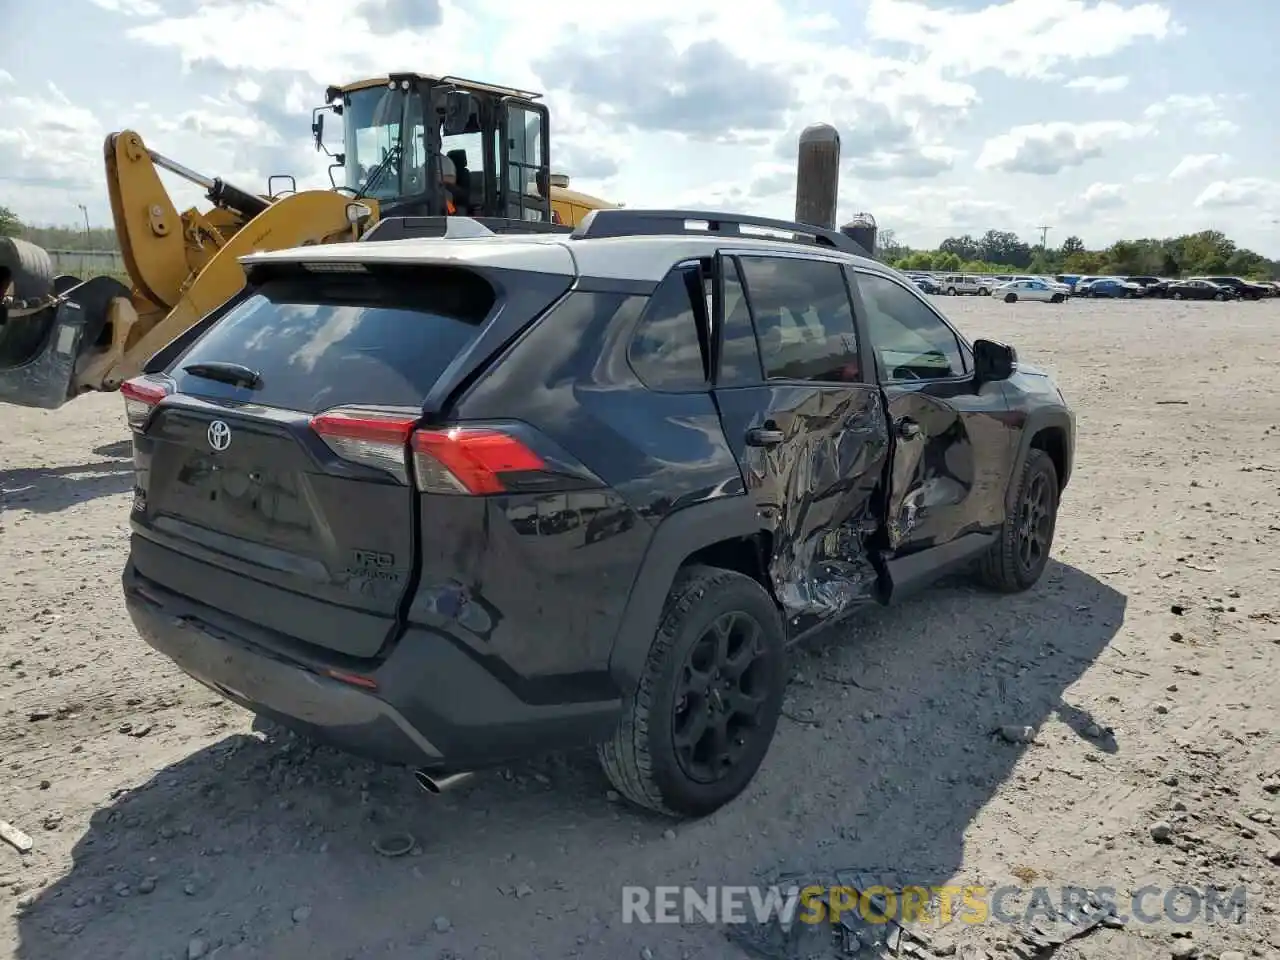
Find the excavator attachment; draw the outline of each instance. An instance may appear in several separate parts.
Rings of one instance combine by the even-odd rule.
[[[83,282],[54,277],[48,253],[29,243],[4,238],[0,249],[0,402],[52,410],[85,391],[113,390],[139,372],[156,351],[244,288],[245,276],[237,257],[258,251],[354,239],[362,227],[377,216],[376,202],[352,203],[351,198],[332,191],[307,191],[274,198],[261,198],[216,178],[206,178],[146,148],[138,134],[127,131],[107,137],[105,149],[111,205],[129,282],[103,275]],[[189,210],[179,216],[156,170],[165,169],[202,186],[214,207],[210,211]]]
[[[112,391],[141,371],[152,355],[241,291],[247,281],[237,258],[255,252],[358,239],[383,218],[401,218],[402,231],[417,219],[453,215],[513,221],[531,231],[572,229],[591,210],[614,205],[568,189],[568,178],[550,173],[550,116],[538,93],[459,78],[405,72],[329,88],[312,126],[317,148],[323,150],[323,110],[342,121],[344,152],[330,155],[334,189],[264,197],[193,170],[150,149],[136,132],[125,130],[107,137],[103,153],[113,220],[125,266],[125,277],[55,277],[47,253],[21,241],[0,241],[0,402],[53,409],[86,391]],[[178,213],[160,176],[161,170],[201,187],[212,207]]]

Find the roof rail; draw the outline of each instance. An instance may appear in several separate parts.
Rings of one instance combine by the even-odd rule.
[[[870,258],[870,254],[857,242],[841,232],[809,224],[746,215],[690,210],[625,209],[599,209],[589,212],[573,233],[573,238],[582,239],[644,235],[674,235],[718,233],[727,236],[805,243],[830,247],[858,256]]]

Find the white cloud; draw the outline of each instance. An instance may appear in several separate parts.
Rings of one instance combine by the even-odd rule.
[[[106,11],[137,17],[149,17],[160,16],[163,12],[163,8],[153,0],[90,0],[94,5]]]
[[[986,141],[976,163],[979,169],[1047,175],[1057,174],[1066,168],[1080,166],[1088,161],[1102,157],[1111,146],[1147,135],[1151,131],[1146,126],[1120,121],[1091,121],[1079,124],[1056,122],[1022,125]]]
[[[1280,181],[1257,177],[1245,177],[1237,179],[1213,182],[1201,192],[1194,202],[1195,207],[1208,208],[1226,208],[1237,207],[1260,208],[1274,212],[1280,209]]]
[[[1208,118],[1196,124],[1194,128],[1195,132],[1207,137],[1222,137],[1231,136],[1239,133],[1241,129],[1240,125],[1233,121],[1225,118]]]
[[[9,109],[0,136],[0,201],[34,222],[71,222],[84,202],[96,224],[108,217],[100,144],[108,130],[136,129],[152,147],[201,172],[261,191],[269,173],[293,172],[302,186],[327,186],[326,159],[309,144],[309,115],[327,85],[414,67],[541,90],[552,113],[552,160],[578,189],[635,206],[697,205],[787,217],[794,209],[796,136],[810,122],[832,122],[842,135],[841,218],[864,208],[912,243],[935,243],[948,234],[1010,228],[1036,240],[1031,227],[1046,222],[1100,244],[1125,236],[1165,235],[1203,227],[1207,216],[1241,244],[1277,254],[1275,228],[1250,203],[1269,196],[1273,142],[1257,118],[1267,90],[1206,66],[1233,54],[1239,44],[1197,25],[1194,46],[1161,43],[1179,32],[1169,0],[871,0],[815,14],[813,0],[654,0],[620,6],[565,0],[556,6],[557,30],[547,33],[545,8],[499,0],[94,0],[80,8],[94,39],[143,71],[102,77],[88,58],[52,56],[37,45],[28,59],[49,65],[42,76],[13,63],[0,76]],[[1230,179],[1185,196],[1170,194],[1169,179],[1200,189],[1224,162],[1189,160],[1228,152],[1213,139],[1230,135]],[[1219,84],[1149,102],[1171,77],[1214,77]],[[56,37],[61,7],[36,4],[32,37]],[[197,189],[174,182],[174,202],[208,207]],[[1106,113],[1064,90],[1105,98]],[[338,149],[341,124],[329,124],[329,143]]]
[[[1224,166],[1230,160],[1226,154],[1195,154],[1184,156],[1170,172],[1168,176],[1169,181],[1181,179]]]
[[[1084,211],[1096,211],[1116,209],[1125,205],[1126,199],[1124,188],[1119,184],[1093,183],[1082,193],[1078,203],[1078,208]]]
[[[1140,41],[1163,39],[1175,29],[1168,8],[1152,2],[1125,7],[1113,2],[1089,4],[1079,0],[1007,0],[970,11],[937,7],[915,0],[869,0],[866,19],[867,30],[874,39],[894,41],[922,49],[933,67],[949,69],[962,76],[993,70],[1012,77],[1046,78],[1058,64],[1108,57]]]
[[[1146,119],[1165,123],[1170,121],[1191,128],[1195,133],[1208,137],[1232,136],[1240,131],[1240,126],[1227,116],[1226,98],[1205,94],[1195,95],[1175,94],[1148,106],[1144,112]]]
[[[1129,77],[1121,75],[1107,77],[1083,76],[1072,79],[1066,83],[1066,88],[1083,90],[1096,93],[1111,93],[1123,90],[1128,86],[1130,81]]]

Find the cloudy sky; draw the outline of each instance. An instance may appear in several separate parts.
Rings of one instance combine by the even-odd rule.
[[[788,216],[793,212],[796,133],[812,121],[833,122],[842,135],[841,212],[869,211],[907,243],[932,246],[949,234],[1005,228],[1037,241],[1039,225],[1049,225],[1051,245],[1074,232],[1096,247],[1125,236],[1160,236],[1206,228],[1223,229],[1243,245],[1280,257],[1280,125],[1272,94],[1280,85],[1274,42],[1280,34],[1280,4],[1258,0],[1103,0],[645,0],[641,2],[466,0],[0,0],[7,56],[0,73],[7,115],[0,129],[0,201],[33,223],[79,223],[82,203],[97,226],[109,222],[102,170],[102,138],[113,129],[136,128],[151,147],[199,170],[261,191],[271,173],[294,173],[303,186],[328,183],[309,136],[310,108],[321,102],[325,85],[401,70],[460,75],[544,91],[552,110],[553,169],[571,174],[573,186],[632,206],[697,206]],[[188,206],[200,196],[175,184],[175,199]]]

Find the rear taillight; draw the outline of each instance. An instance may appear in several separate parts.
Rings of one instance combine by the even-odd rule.
[[[128,424],[135,431],[142,431],[154,407],[171,392],[171,386],[147,377],[140,377],[123,382],[119,389],[124,399]]]
[[[337,409],[314,416],[310,422],[311,427],[334,453],[346,460],[375,468],[390,474],[402,483],[408,483],[407,462],[407,446],[410,435],[419,418],[409,415]]]
[[[425,493],[483,495],[503,492],[506,488],[501,475],[510,472],[536,471],[545,468],[544,459],[515,437],[495,429],[475,427],[457,427],[446,430],[419,430],[413,434],[410,443],[413,453],[415,481],[419,490]]]
[[[413,476],[418,490],[426,494],[482,495],[505,492],[504,474],[543,470],[546,465],[542,457],[512,435],[491,427],[462,427],[415,430],[418,416],[352,409],[336,409],[312,417],[311,428],[341,458],[379,469],[408,484],[408,457],[412,456]]]

